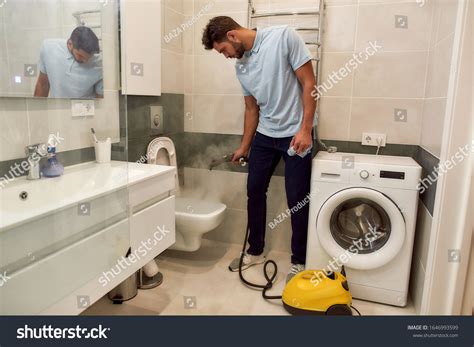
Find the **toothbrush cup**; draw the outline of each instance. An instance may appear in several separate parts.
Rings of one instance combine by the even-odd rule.
[[[111,159],[111,140],[112,139],[108,138],[104,141],[98,141],[94,143],[96,162],[99,163],[110,163]]]

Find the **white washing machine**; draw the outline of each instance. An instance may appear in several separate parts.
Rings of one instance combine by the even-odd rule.
[[[422,168],[411,158],[406,157],[363,155],[347,153],[335,153],[319,152],[313,160],[306,268],[334,270],[344,266],[352,295],[356,298],[399,306],[406,306],[418,201],[418,185]]]

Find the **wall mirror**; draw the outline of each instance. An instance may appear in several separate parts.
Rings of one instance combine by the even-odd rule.
[[[0,97],[36,97],[82,99],[103,98],[103,80],[101,26],[101,11],[104,1],[94,0],[0,0],[0,91]]]

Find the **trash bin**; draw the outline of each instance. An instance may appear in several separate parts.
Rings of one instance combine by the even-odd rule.
[[[153,277],[148,277],[145,273],[142,267],[137,273],[138,288],[142,290],[151,289],[156,287],[162,284],[163,280],[163,276],[161,272],[156,273]]]
[[[109,299],[113,301],[114,304],[120,304],[125,301],[129,300],[135,297],[138,291],[138,287],[137,272],[134,272],[133,274],[120,284],[108,293]]]

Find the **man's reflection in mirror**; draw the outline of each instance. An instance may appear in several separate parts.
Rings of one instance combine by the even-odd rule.
[[[103,98],[103,85],[102,62],[98,53],[100,52],[99,41],[95,33],[89,27],[81,26],[74,29],[69,39],[47,39],[43,41],[40,52],[39,68],[40,72],[35,89],[34,96],[42,97],[63,98]]]

